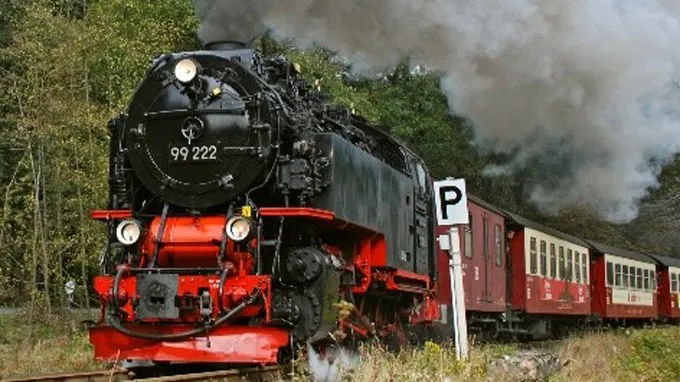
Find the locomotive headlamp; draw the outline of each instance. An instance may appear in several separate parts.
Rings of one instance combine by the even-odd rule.
[[[250,220],[241,216],[234,216],[227,221],[226,228],[226,232],[229,238],[235,241],[242,241],[249,237],[252,230],[252,225]]]
[[[194,80],[198,73],[198,66],[197,62],[192,59],[188,58],[179,61],[175,66],[174,73],[177,79],[181,82],[186,84]]]
[[[125,245],[131,245],[136,243],[139,239],[141,235],[141,226],[139,222],[135,220],[130,219],[126,219],[119,223],[116,229],[116,237],[119,242]]]

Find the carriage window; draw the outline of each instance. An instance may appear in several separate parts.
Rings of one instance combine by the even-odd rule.
[[[502,247],[503,238],[501,226],[497,223],[495,226],[495,257],[497,267],[502,265],[503,248]]]
[[[557,277],[557,266],[556,251],[555,244],[551,243],[550,246],[550,275],[553,279]]]
[[[614,284],[614,278],[613,265],[611,262],[607,262],[606,265],[606,273],[607,283],[609,286],[613,286]]]
[[[636,268],[634,267],[630,267],[630,284],[629,284],[631,288],[635,288],[637,287],[636,282]]]
[[[581,270],[580,253],[577,251],[575,251],[575,278],[577,283],[581,283]]]
[[[473,221],[472,214],[469,214],[469,224],[465,226],[464,230],[465,236],[464,234],[465,248],[465,253],[464,253],[467,258],[473,258]]]
[[[621,286],[622,284],[622,273],[621,264],[615,264],[615,285],[617,286]]]
[[[488,217],[485,213],[483,216],[483,255],[485,262],[489,262],[489,237],[490,233],[489,230]]]
[[[540,267],[542,277],[547,275],[547,253],[546,255],[547,246],[546,242],[543,240],[541,240],[540,245],[540,262],[541,260]]]
[[[657,284],[656,276],[656,272],[652,271],[650,271],[650,278],[651,288],[652,290],[656,290]]]
[[[643,277],[642,270],[641,268],[637,268],[636,272],[637,284],[637,288],[642,289],[643,287]]]
[[[582,279],[585,284],[589,283],[588,278],[588,268],[587,255],[586,253],[582,253]]]
[[[624,287],[628,287],[629,285],[629,269],[627,265],[623,265],[622,276],[622,282],[623,280],[622,286]]]
[[[677,274],[675,273],[671,273],[671,291],[673,292],[677,292],[678,288],[678,283]]]
[[[643,274],[643,287],[645,290],[649,290],[650,289],[649,276],[649,271],[648,269],[644,269]]]
[[[573,280],[573,265],[572,250],[568,248],[567,253],[567,277],[566,279],[570,281]]]
[[[536,242],[536,238],[532,237],[530,239],[530,273],[535,274],[536,274],[538,270],[537,267],[537,257]]]
[[[564,247],[560,246],[559,249],[559,267],[560,279],[566,280],[566,269],[564,253]]]

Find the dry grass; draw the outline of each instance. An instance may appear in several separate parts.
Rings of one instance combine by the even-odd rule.
[[[570,362],[551,380],[558,381],[596,381],[600,382],[619,381],[680,381],[680,327],[663,327],[640,329],[622,329],[570,338],[558,349],[562,359]]]
[[[551,379],[556,382],[581,381],[615,382],[620,380],[620,371],[616,360],[628,347],[628,337],[621,333],[613,332],[591,333],[570,338],[555,349],[564,365],[557,375]]]
[[[0,316],[0,380],[5,378],[37,374],[45,374],[58,372],[83,371],[99,369],[108,366],[94,361],[92,350],[88,342],[87,334],[80,326],[80,317],[67,314],[58,316],[35,315],[36,319],[31,326],[25,313],[14,316]]]
[[[472,350],[469,362],[461,362],[456,359],[455,349],[449,345],[441,346],[428,341],[422,349],[412,349],[393,354],[376,347],[361,349],[361,364],[355,371],[345,374],[343,379],[347,381],[366,382],[419,381],[479,381],[484,380],[486,366],[491,359],[504,353],[509,353],[513,351],[504,347],[492,347],[476,348]]]
[[[403,350],[397,353],[389,352],[379,346],[361,346],[358,356],[359,360],[358,366],[340,371],[339,381],[368,382],[419,381],[485,381],[486,365],[494,358],[515,353],[516,349],[512,346],[500,345],[491,345],[473,348],[468,362],[457,361],[455,350],[450,344],[440,345],[428,341],[423,347]],[[310,372],[307,367],[307,357],[303,355],[295,369],[295,381],[310,381]]]
[[[630,381],[680,381],[680,327],[664,327],[660,328],[610,330],[601,332],[577,335],[560,342],[551,343],[540,347],[559,355],[563,367],[554,375],[549,378],[550,382],[585,381],[607,382]],[[487,366],[492,359],[519,352],[517,345],[486,345],[473,348],[469,362],[461,362],[456,359],[454,348],[428,343],[424,348],[416,350],[407,350],[397,354],[390,354],[377,347],[361,349],[361,362],[357,369],[344,373],[343,380],[360,382],[407,381],[485,381],[489,380],[486,372]]]

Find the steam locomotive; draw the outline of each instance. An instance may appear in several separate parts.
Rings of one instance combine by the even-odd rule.
[[[276,363],[289,356],[291,347],[307,343],[320,344],[352,337],[404,339],[404,328],[439,319],[439,306],[435,300],[436,261],[432,179],[423,161],[384,130],[340,105],[330,103],[328,96],[300,76],[301,67],[281,56],[264,57],[260,52],[238,42],[211,43],[199,51],[165,54],[154,60],[124,113],[110,121],[109,207],[92,213],[92,217],[106,224],[109,239],[102,257],[102,272],[93,282],[102,306],[100,321],[89,332],[97,359],[137,359],[158,362],[216,362],[229,364]]]

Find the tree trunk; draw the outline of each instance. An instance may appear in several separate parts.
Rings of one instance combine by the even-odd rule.
[[[56,217],[54,237],[61,237],[62,211],[63,205],[61,177],[60,171],[61,165],[57,162],[56,167],[55,183],[56,185],[56,199],[57,197],[55,212],[56,210]],[[64,285],[63,264],[63,252],[62,248],[55,248],[57,255],[56,271],[57,295],[63,309],[67,309],[67,300],[62,287]]]
[[[37,181],[38,177],[32,150],[32,146],[29,140],[28,150],[34,185],[33,203],[34,207],[33,222],[33,232],[31,258],[30,264],[31,284],[29,292],[30,294],[30,301],[28,323],[30,328],[32,328],[33,318],[34,318],[37,293],[37,244],[39,232],[39,184]],[[30,343],[32,332],[30,329],[26,339]]]
[[[42,212],[38,207],[38,213],[42,215],[40,221],[42,248],[42,260],[43,282],[46,300],[45,300],[48,315],[51,314],[50,271],[50,265],[49,254],[47,246],[48,236],[48,227],[47,200],[45,182],[44,150],[44,143],[41,138],[38,154],[39,160],[38,184],[41,184],[42,198]]]
[[[81,281],[83,286],[84,300],[85,306],[89,312],[90,307],[88,283],[86,267],[85,237],[85,231],[84,206],[82,196],[82,190],[79,182],[77,182],[77,196],[79,205],[80,227],[80,237],[81,239],[79,244],[80,252],[81,274]],[[78,148],[74,146],[76,171],[80,172],[78,153]]]

